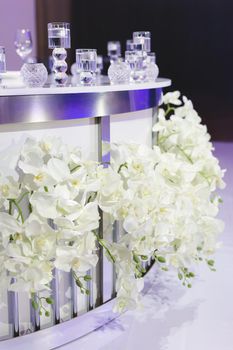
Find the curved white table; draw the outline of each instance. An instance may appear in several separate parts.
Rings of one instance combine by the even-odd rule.
[[[22,134],[25,130],[34,136],[40,136],[46,133],[65,136],[67,140],[83,148],[87,155],[104,163],[110,163],[110,153],[104,154],[103,143],[107,142],[132,141],[152,145],[152,125],[155,120],[155,114],[162,92],[162,88],[169,86],[172,82],[168,79],[158,79],[155,83],[150,83],[123,85],[106,85],[86,87],[68,87],[58,88],[50,87],[29,89],[23,88],[0,89],[0,155],[6,153],[4,146],[11,147],[15,140],[22,140]],[[96,277],[99,273],[93,277],[97,286],[97,295],[95,299],[91,292],[86,311],[92,310],[83,315],[49,328],[27,335],[0,342],[0,349],[12,349],[25,350],[30,345],[33,350],[46,349],[52,349],[80,337],[97,328],[117,316],[111,312],[113,298],[115,294],[114,285],[114,273],[111,265],[106,261],[101,250],[100,255],[100,261],[97,267],[101,278]],[[13,335],[17,336],[20,332],[19,307],[17,295],[11,293],[11,315],[13,315]],[[54,309],[54,323],[60,323],[60,304],[58,294],[58,287],[55,282],[54,287],[55,299],[58,301]],[[83,305],[80,304],[78,292],[72,288],[75,299],[78,294],[78,300],[73,301],[72,314],[76,315],[83,312]],[[40,329],[40,320],[37,314],[33,314],[34,330]],[[112,233],[113,239],[116,239],[117,233],[115,229]],[[105,231],[100,233],[105,237]]]

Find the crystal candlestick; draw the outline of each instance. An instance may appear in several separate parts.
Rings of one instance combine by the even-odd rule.
[[[52,55],[53,57],[53,65],[54,79],[57,86],[65,86],[67,81],[68,77],[66,73],[67,69],[67,65],[66,60],[67,54],[66,49],[70,48],[70,24],[61,22],[48,23],[48,45],[50,49],[53,49]]]
[[[97,59],[97,53],[95,49],[76,49],[76,66],[80,74],[80,83],[83,85],[94,85],[96,82]]]

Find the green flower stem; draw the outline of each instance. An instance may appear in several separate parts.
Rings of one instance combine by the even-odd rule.
[[[126,161],[125,163],[124,163],[119,166],[118,173],[120,173],[121,169],[124,167],[128,168]]]
[[[74,173],[75,171],[81,167],[81,165],[78,165],[76,166],[70,170],[70,173]]]
[[[114,256],[112,254],[109,249],[106,245],[104,240],[99,237],[97,233],[94,233],[99,243],[106,251],[108,255],[114,264],[116,261],[116,260]]]
[[[31,296],[31,303],[34,310],[38,310],[39,314],[42,315],[42,311],[44,311],[45,316],[48,317],[50,316],[50,312],[43,306],[42,301],[43,300],[45,300],[48,305],[50,305],[54,303],[53,299],[50,297],[39,297],[36,293],[32,293]]]
[[[171,107],[168,103],[167,108],[165,112],[165,117],[171,112],[172,112],[176,109],[173,107]]]
[[[170,136],[177,134],[176,132],[172,132],[174,133],[170,133],[169,135],[161,137],[158,137],[158,146],[159,146],[165,142]]]
[[[25,196],[31,192],[27,191],[26,192],[22,194],[22,195],[17,201],[18,204],[22,201]]]
[[[89,289],[86,288],[81,281],[81,278],[85,281],[87,282],[88,281],[91,279],[89,275],[87,279],[87,275],[83,276],[77,276],[77,275],[73,269],[72,272],[73,277],[75,280],[76,285],[80,288],[81,293],[84,294],[89,295],[90,293]]]
[[[179,149],[179,150],[192,165],[193,163],[193,162],[190,156],[188,156],[184,150],[178,145],[175,146]]]
[[[10,216],[12,213],[12,202],[13,201],[9,200],[9,209],[8,212]]]
[[[24,223],[24,218],[22,210],[18,203],[15,199],[11,199],[10,201],[15,205],[18,211],[19,215],[19,216],[21,219],[22,223]]]

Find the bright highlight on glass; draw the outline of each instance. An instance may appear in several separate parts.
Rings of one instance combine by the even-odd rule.
[[[27,59],[31,53],[32,51],[32,40],[31,33],[29,29],[18,29],[16,33],[15,41],[14,43],[16,50],[16,52],[20,57],[23,61],[27,61]]]

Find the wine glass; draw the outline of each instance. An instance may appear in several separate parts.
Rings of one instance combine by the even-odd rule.
[[[23,61],[26,61],[28,56],[29,56],[32,51],[32,39],[30,30],[26,29],[18,29],[16,33],[16,36],[14,44],[16,49],[16,53],[20,56]]]

